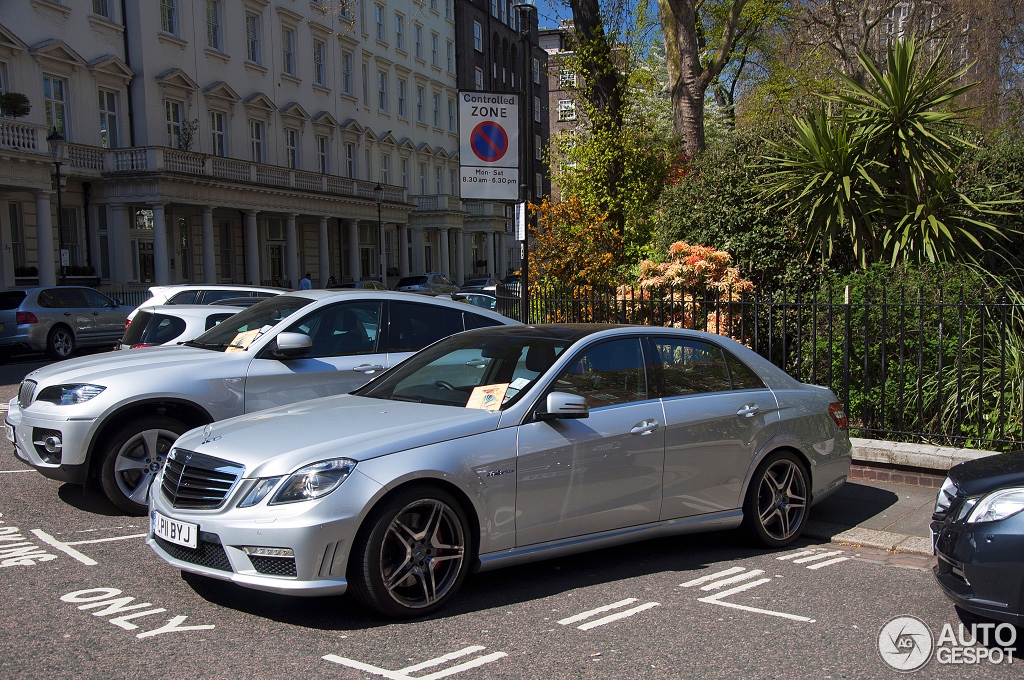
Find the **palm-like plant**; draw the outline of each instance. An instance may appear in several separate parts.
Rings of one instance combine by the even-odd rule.
[[[919,65],[919,43],[910,37],[889,48],[885,72],[865,55],[857,56],[870,79],[863,85],[839,73],[844,90],[830,99],[842,108],[837,115],[823,108],[803,120],[797,119],[794,137],[785,144],[774,144],[776,155],[767,158],[766,195],[783,197],[783,207],[806,212],[808,219],[807,239],[810,246],[822,241],[822,255],[831,254],[838,239],[851,240],[861,266],[884,260],[942,261],[961,258],[971,260],[984,247],[978,234],[1000,239],[1000,231],[985,219],[1001,214],[1011,198],[974,202],[969,196],[978,188],[962,186],[957,167],[963,150],[974,146],[957,134],[967,110],[950,107],[956,98],[975,85],[954,85],[964,71],[948,77],[942,75],[943,47],[923,71]]]

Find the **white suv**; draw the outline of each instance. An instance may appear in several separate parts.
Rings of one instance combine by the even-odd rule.
[[[156,347],[82,357],[46,366],[27,375],[9,406],[5,425],[6,437],[15,444],[15,455],[48,477],[79,485],[98,475],[105,493],[122,511],[145,514],[150,484],[176,438],[187,430],[233,416],[310,399],[350,392],[426,345],[463,330],[518,322],[495,313],[442,298],[373,290],[307,290],[276,295],[234,315],[183,346]]]

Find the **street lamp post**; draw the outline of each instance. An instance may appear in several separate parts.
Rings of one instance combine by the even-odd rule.
[[[524,220],[527,226],[520,240],[521,263],[520,288],[520,305],[521,311],[520,320],[524,323],[529,323],[529,295],[528,291],[529,273],[528,231],[529,215],[527,208],[531,195],[530,184],[532,177],[532,157],[529,142],[531,135],[527,129],[530,119],[528,107],[533,107],[532,48],[532,30],[531,13],[537,10],[536,6],[528,1],[513,5],[520,15],[520,41],[525,43],[523,62],[524,66],[523,75],[526,81],[527,100],[520,108],[522,148],[521,163],[524,167],[524,177],[520,178],[521,201],[523,202]]]
[[[379,182],[374,188],[374,194],[378,215],[379,260],[381,283],[387,288],[385,262],[384,234],[381,213],[384,189]]]
[[[64,136],[54,127],[49,136],[46,138],[55,167],[57,202],[58,247],[60,262],[60,285],[64,285],[66,281],[65,276],[65,254],[63,246],[62,201],[61,171],[63,154]]]

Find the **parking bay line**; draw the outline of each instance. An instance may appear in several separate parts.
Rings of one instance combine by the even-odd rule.
[[[658,602],[649,602],[642,605],[610,615],[594,621],[578,626],[579,630],[587,630],[614,622],[660,605]]]
[[[568,625],[591,617],[597,614],[619,608],[638,601],[637,598],[628,598],[623,600],[575,615],[558,621],[560,625]]]
[[[803,564],[809,562],[813,562],[837,555],[843,554],[842,550],[819,553],[812,556],[793,560],[793,564]]]
[[[0,471],[0,474],[20,473],[35,472],[35,469],[17,469],[15,470],[8,470]]]
[[[393,671],[332,654],[323,656],[322,659],[327,661],[388,678],[390,680],[436,680],[495,661],[506,656],[505,652],[494,652],[431,674],[412,678],[409,673],[442,664],[485,649],[485,646],[472,646],[405,668]]]
[[[64,545],[68,546],[90,544],[108,542],[128,539],[145,538],[148,534],[142,533],[144,534],[138,534],[112,537],[97,539],[93,539],[70,542],[64,543]]]
[[[816,570],[833,564],[839,563],[843,561],[846,561],[850,558],[844,557],[839,557],[827,560],[822,562],[810,565],[805,568],[812,570]]]
[[[769,578],[758,579],[758,580],[743,584],[728,590],[703,598],[699,598],[698,601],[750,612],[757,613],[798,621],[812,623],[816,620],[807,617],[742,605],[723,601],[724,598],[734,594],[748,590],[773,580]]]
[[[680,587],[691,587],[715,580],[721,577],[725,577],[745,571],[745,567],[732,567],[716,573],[708,575],[680,584]]]
[[[99,563],[71,547],[70,545],[62,542],[42,531],[37,529],[32,529],[31,532],[44,542],[86,565],[87,566],[94,566]]]

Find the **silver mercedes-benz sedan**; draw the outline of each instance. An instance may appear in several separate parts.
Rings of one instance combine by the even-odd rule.
[[[450,601],[469,572],[672,534],[741,527],[768,547],[784,547],[802,533],[810,506],[839,488],[847,478],[851,457],[846,415],[831,390],[798,382],[750,350],[722,336],[667,328],[596,325],[501,326],[470,331],[439,341],[354,392],[240,416],[188,432],[176,441],[150,495],[150,547],[176,568],[266,591],[303,596],[350,592],[366,606],[393,617],[424,616]]]

